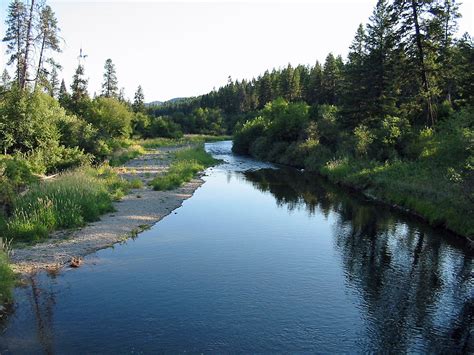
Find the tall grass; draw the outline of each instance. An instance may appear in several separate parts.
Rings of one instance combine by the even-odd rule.
[[[144,139],[136,141],[138,142],[136,143],[147,149],[151,149],[169,146],[183,146],[193,144],[201,144],[207,142],[212,142],[232,139],[232,137],[223,135],[221,136],[199,135],[187,135],[179,139],[161,138]]]
[[[201,146],[199,147],[188,148],[177,152],[174,155],[174,161],[170,166],[167,172],[162,175],[155,177],[149,184],[153,186],[154,190],[170,190],[179,187],[186,182],[190,181],[198,172],[217,163],[217,160],[203,150],[205,149]]]
[[[108,163],[112,166],[118,166],[123,164],[130,160],[135,158],[145,153],[145,151],[143,147],[137,144],[133,144],[128,147],[124,148],[121,148],[115,151],[112,155]]]
[[[13,272],[9,265],[7,253],[0,246],[0,305],[4,303],[12,301],[12,290],[15,283],[15,277]]]
[[[111,168],[105,166],[95,169],[90,167],[65,173],[55,180],[42,182],[32,185],[24,195],[18,196],[13,200],[13,213],[6,223],[6,236],[16,241],[35,241],[45,238],[54,230],[78,227],[82,226],[87,222],[98,220],[100,215],[113,211],[112,200],[121,198],[125,194],[129,187],[127,182],[119,177]]]

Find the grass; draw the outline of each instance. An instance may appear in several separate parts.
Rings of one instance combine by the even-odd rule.
[[[15,283],[15,276],[12,270],[9,265],[8,255],[4,250],[0,249],[0,305],[12,301],[12,290]]]
[[[109,161],[110,166],[119,166],[130,160],[135,158],[145,153],[145,152],[144,148],[140,145],[136,144],[133,144],[128,147],[124,148],[121,148],[115,151]]]
[[[168,146],[183,146],[193,144],[201,144],[207,142],[212,142],[232,139],[232,137],[223,135],[219,136],[201,135],[187,135],[183,137],[178,139],[162,138],[157,138],[141,140],[138,140],[137,143],[138,144],[146,149],[151,149],[163,147]]]
[[[180,186],[186,182],[190,181],[198,172],[203,170],[208,167],[216,164],[218,161],[206,152],[202,146],[197,147],[187,148],[177,152],[174,155],[174,160],[167,172],[154,178],[150,183],[154,190],[171,190]]]
[[[459,234],[467,236],[474,236],[474,214],[472,205],[463,189],[463,185],[455,182],[449,174],[450,169],[448,165],[428,159],[421,159],[417,161],[397,161],[386,163],[344,159],[337,161],[331,161],[320,169],[321,173],[332,181],[358,189],[389,203],[401,206],[423,217],[432,225],[445,227]]]
[[[132,189],[139,189],[143,187],[143,182],[139,179],[134,179],[130,181],[129,182],[129,187]]]
[[[45,238],[54,230],[72,228],[83,226],[87,222],[97,221],[100,215],[113,211],[112,201],[121,199],[130,188],[130,184],[118,176],[114,170],[107,166],[97,168],[87,167],[62,174],[56,179],[33,184],[25,194],[17,196],[13,201],[13,212],[11,217],[6,220],[5,236],[15,242],[25,242],[38,241]]]

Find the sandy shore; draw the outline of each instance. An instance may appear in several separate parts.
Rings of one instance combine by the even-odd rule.
[[[170,153],[178,148],[170,147],[149,151],[144,155],[130,161],[120,169],[120,174],[127,179],[141,179],[144,184],[143,188],[133,190],[119,202],[113,203],[116,211],[102,216],[101,220],[90,224],[78,230],[57,232],[48,240],[30,247],[14,249],[11,260],[14,271],[24,274],[43,269],[57,269],[69,264],[72,257],[83,257],[98,250],[109,247],[124,240],[157,222],[177,208],[182,205],[183,201],[192,196],[195,190],[204,182],[198,178],[177,189],[170,191],[153,191],[146,183],[157,174],[166,170],[170,163]]]

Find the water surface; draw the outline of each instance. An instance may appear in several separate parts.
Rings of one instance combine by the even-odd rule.
[[[15,290],[16,302],[11,315],[3,322],[0,343],[0,353],[66,353],[245,352],[318,352],[322,353],[407,351],[414,352],[464,352],[473,350],[472,330],[473,294],[472,253],[444,231],[433,229],[411,218],[370,202],[334,186],[315,176],[232,155],[230,141],[207,144],[207,149],[226,163],[208,170],[204,185],[180,208],[137,238],[112,248],[100,251],[87,258],[83,267],[54,274],[41,273],[32,278],[29,285]]]

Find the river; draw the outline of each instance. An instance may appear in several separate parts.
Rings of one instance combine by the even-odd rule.
[[[179,353],[231,353],[306,352],[332,353],[375,352],[468,352],[474,350],[472,335],[473,291],[472,250],[445,231],[434,229],[417,220],[332,185],[315,175],[231,155],[231,142],[206,143],[206,149],[225,162],[206,171],[205,183],[178,209],[148,230],[122,244],[89,255],[80,269],[67,269],[54,273],[41,272],[31,278],[27,285],[15,289],[15,302],[12,312],[1,324],[0,353]]]

